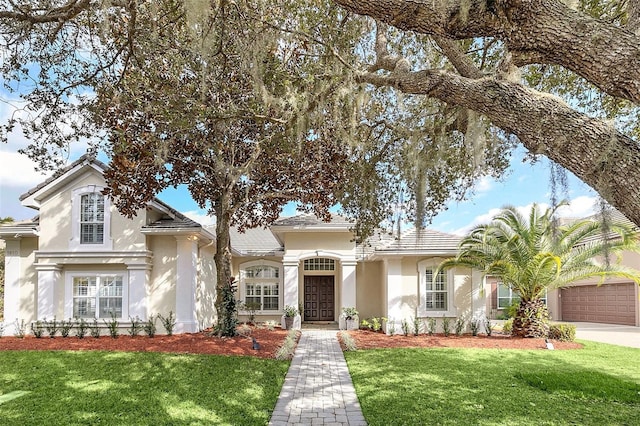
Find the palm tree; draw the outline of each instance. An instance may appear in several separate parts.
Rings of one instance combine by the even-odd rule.
[[[563,202],[555,208],[543,211],[534,203],[527,219],[514,207],[508,205],[486,225],[477,226],[461,241],[458,256],[442,261],[437,270],[455,266],[467,266],[481,271],[485,276],[489,275],[501,278],[502,282],[520,296],[520,302],[513,324],[512,335],[526,337],[545,337],[548,333],[548,312],[542,297],[547,290],[563,287],[572,282],[593,277],[605,278],[614,276],[628,278],[640,285],[640,272],[623,266],[619,263],[622,252],[627,250],[640,252],[637,236],[632,227],[624,223],[609,223],[605,233],[601,222],[585,219],[576,221],[564,226],[554,225],[554,215],[558,207],[567,204]],[[606,259],[602,263],[597,259]]]

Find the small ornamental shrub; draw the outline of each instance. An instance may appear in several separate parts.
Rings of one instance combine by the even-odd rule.
[[[502,333],[505,334],[511,334],[513,326],[513,318],[512,318],[508,320],[506,320],[503,324],[502,329]]]
[[[292,358],[295,351],[297,341],[298,331],[294,329],[290,329],[281,347],[276,351],[275,358],[279,360],[287,360]]]
[[[77,323],[75,335],[80,339],[84,338],[85,337],[90,326],[88,322],[83,318],[80,318]]]
[[[110,321],[103,320],[104,324],[106,325],[109,332],[109,335],[113,338],[117,338],[119,333],[118,332],[118,328],[119,324],[116,317],[115,313],[112,312]]]
[[[427,332],[429,336],[433,335],[436,331],[436,325],[437,327],[436,319],[431,317],[427,318]]]
[[[413,332],[414,336],[418,336],[421,330],[421,327],[422,323],[420,319],[416,316],[417,317],[414,317],[412,322],[413,326]]]
[[[387,328],[388,334],[392,336],[394,335],[396,331],[395,320],[391,319],[390,318],[387,322]]]
[[[408,336],[409,332],[409,322],[405,319],[403,319],[401,323],[401,326],[402,332],[404,336]]]
[[[42,321],[38,319],[35,323],[31,323],[30,327],[33,335],[37,338],[41,338],[44,332],[44,325]]]
[[[268,331],[274,331],[276,326],[276,321],[273,320],[269,320],[264,323],[265,326]]]
[[[57,333],[59,324],[57,321],[55,316],[54,315],[53,320],[49,321],[44,320],[44,325],[47,332],[50,338],[54,338],[56,333]]]
[[[97,318],[94,318],[92,323],[90,326],[90,335],[95,338],[99,338],[100,336],[100,329],[98,323]]]
[[[62,320],[60,322],[60,330],[61,336],[66,339],[69,335],[75,323],[74,322],[70,317],[68,321]]]
[[[550,326],[548,338],[550,339],[567,342],[571,342],[575,340],[576,334],[576,326],[572,324],[551,324]]]
[[[462,336],[464,332],[466,324],[466,320],[462,317],[458,317],[455,322],[454,328],[455,330],[455,334],[459,336]]]
[[[167,335],[170,336],[174,333],[173,332],[176,322],[176,319],[173,312],[171,310],[166,318],[160,314],[158,314],[158,318],[159,318],[162,324],[165,329]]]
[[[485,317],[484,320],[484,326],[487,336],[491,336],[494,328],[495,328],[495,324],[491,322],[491,321],[489,318]]]
[[[469,321],[469,325],[472,335],[473,336],[477,336],[479,331],[480,325],[480,320],[475,318],[473,318]]]
[[[351,335],[347,332],[346,331],[342,331],[341,333],[340,331],[340,338],[344,346],[345,351],[356,351],[357,349],[357,345],[355,341]]]
[[[384,318],[373,317],[372,319],[371,317],[371,330],[375,332],[379,332],[382,328],[382,324],[381,320],[384,320]]]
[[[15,337],[22,338],[24,338],[26,333],[26,326],[25,321],[23,318],[22,320],[16,319],[14,323],[14,327],[15,329],[14,333]]]
[[[127,333],[132,337],[136,336],[141,332],[143,327],[142,322],[138,316],[137,316],[133,318],[129,316],[131,324],[127,329]]]
[[[367,329],[371,330],[371,324],[368,319],[363,319],[365,320],[360,321],[360,329]]]
[[[446,338],[447,337],[451,334],[451,319],[443,316],[442,322],[443,332]]]
[[[146,335],[151,338],[155,336],[157,330],[156,323],[157,317],[153,315],[151,315],[147,321],[143,324],[143,329]]]

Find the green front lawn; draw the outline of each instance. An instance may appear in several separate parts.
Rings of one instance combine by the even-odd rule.
[[[585,346],[583,350],[553,351],[540,350],[534,351],[478,349],[399,349],[371,350],[345,353],[356,390],[366,419],[370,425],[557,425],[635,425],[640,423],[640,349],[625,348],[609,345],[584,342]]]
[[[3,426],[14,425],[169,425],[198,425],[221,424],[238,425],[267,424],[283,383],[289,362],[246,357],[229,357],[206,355],[180,355],[157,353],[9,351],[0,352],[0,422]],[[11,399],[22,392],[28,393]]]

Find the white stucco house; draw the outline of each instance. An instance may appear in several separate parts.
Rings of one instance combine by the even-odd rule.
[[[145,319],[152,315],[174,313],[177,319],[175,332],[194,332],[211,326],[215,321],[214,300],[215,296],[214,235],[206,228],[186,217],[159,200],[152,201],[132,219],[122,216],[100,192],[106,186],[102,175],[108,166],[94,159],[83,157],[20,197],[22,204],[37,210],[34,220],[0,226],[0,238],[6,242],[5,321],[9,334],[15,319],[31,322],[40,319],[84,317],[108,318],[113,311],[125,327],[131,316]],[[481,290],[483,277],[465,268],[444,271],[432,286],[432,269],[444,258],[455,255],[459,237],[429,230],[410,230],[397,239],[385,234],[356,245],[350,222],[337,215],[327,224],[307,215],[279,219],[268,229],[253,229],[243,233],[232,230],[233,272],[238,278],[238,299],[257,304],[256,320],[278,320],[287,304],[302,308],[301,321],[337,322],[343,307],[357,307],[361,318],[384,317],[394,320],[399,330],[401,320],[415,317],[452,318],[463,316],[468,319],[485,315],[487,305],[486,292]]]
[[[132,219],[122,216],[101,192],[106,187],[103,175],[107,165],[88,157],[83,157],[21,196],[21,203],[37,212],[34,220],[0,225],[0,241],[6,244],[4,319],[6,334],[13,333],[14,320],[32,321],[56,318],[108,319],[114,313],[124,328],[133,316],[144,320],[152,315],[175,313],[177,333],[194,332],[211,326],[216,321],[214,305],[216,281],[214,260],[215,238],[212,232],[159,200],[152,201]],[[238,300],[253,302],[257,321],[280,320],[286,305],[300,308],[302,322],[338,322],[343,307],[355,307],[363,318],[388,317],[387,328],[395,326],[398,333],[402,320],[437,318],[440,328],[442,318],[490,318],[513,301],[515,296],[495,279],[461,267],[443,271],[434,282],[432,271],[441,260],[456,255],[459,237],[430,230],[409,230],[397,238],[383,234],[357,244],[348,221],[336,214],[328,224],[308,215],[280,218],[268,229],[249,229],[244,234],[232,229],[232,270],[238,281]],[[609,280],[602,285],[592,280],[577,283],[568,288],[548,292],[547,302],[553,320],[606,322],[640,326],[639,286],[624,280]],[[629,252],[623,262],[640,269],[640,256]],[[242,311],[239,319],[247,319],[249,312]]]

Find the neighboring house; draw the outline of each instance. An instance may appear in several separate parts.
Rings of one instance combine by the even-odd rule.
[[[7,244],[5,307],[5,321],[11,334],[14,318],[27,321],[70,317],[108,319],[113,312],[125,327],[132,317],[143,319],[155,314],[167,315],[172,310],[177,318],[176,332],[192,332],[211,326],[215,320],[214,301],[215,293],[214,234],[157,199],[131,219],[122,216],[102,193],[105,183],[102,175],[107,166],[98,161],[83,157],[22,196],[22,204],[39,211],[35,220],[0,226],[0,236]],[[328,224],[308,215],[278,219],[269,229],[249,229],[245,234],[232,230],[233,273],[238,277],[238,299],[256,304],[256,320],[279,320],[286,305],[301,307],[302,321],[337,322],[343,307],[357,307],[361,318],[387,317],[399,332],[401,321],[414,318],[484,317],[486,301],[481,288],[482,277],[463,267],[444,271],[433,281],[432,271],[441,260],[456,255],[459,237],[429,230],[409,230],[397,239],[385,234],[356,245],[351,223],[336,214]],[[241,313],[241,319],[246,319],[247,311]]]
[[[122,216],[101,192],[106,187],[103,175],[107,165],[84,156],[21,197],[22,205],[38,210],[38,216],[31,221],[8,224],[0,227],[0,236],[6,243],[5,310],[4,315],[8,333],[13,333],[13,320],[24,320],[27,324],[36,320],[73,317],[91,319],[109,319],[113,312],[123,324],[136,317],[144,320],[155,314],[167,315],[172,311],[176,318],[175,332],[192,332],[212,323],[214,319],[213,299],[215,294],[214,236],[201,226],[158,200],[151,202],[132,219]]]

